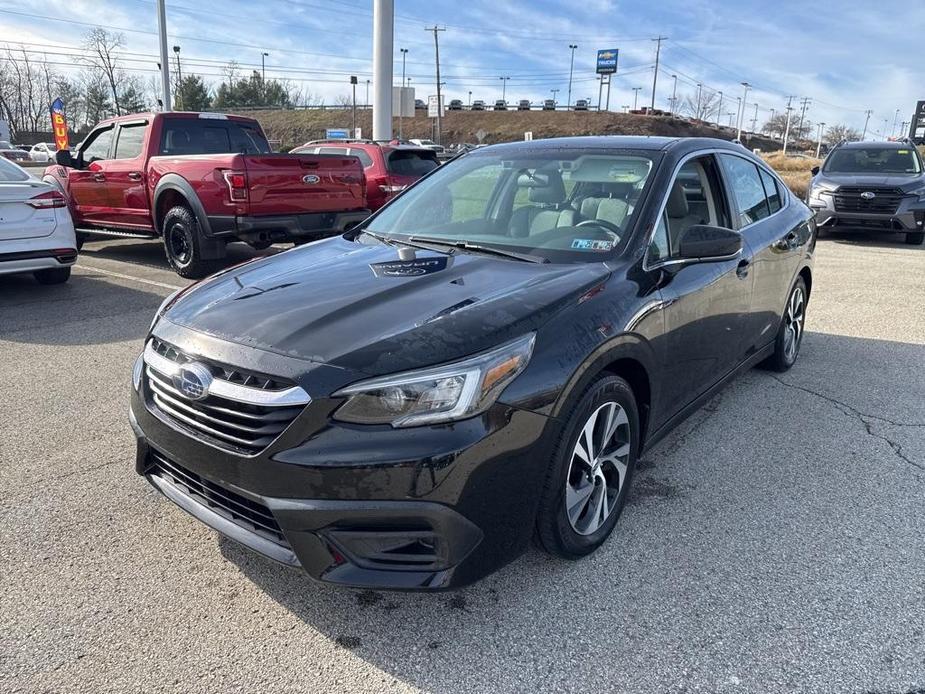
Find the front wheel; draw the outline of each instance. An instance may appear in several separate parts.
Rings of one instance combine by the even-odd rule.
[[[613,530],[625,504],[639,448],[638,410],[632,390],[624,380],[616,376],[606,375],[591,385],[574,408],[554,449],[537,517],[536,537],[541,547],[550,554],[563,558],[576,559],[591,553],[603,544]]]
[[[918,232],[910,232],[906,233],[905,239],[905,243],[911,245],[922,245],[925,241],[925,231],[920,231]]]
[[[796,361],[804,334],[806,308],[808,296],[805,282],[803,278],[799,277],[791,290],[774,344],[774,352],[763,364],[769,368],[779,372],[788,371]]]
[[[219,263],[212,259],[204,259],[203,254],[203,238],[196,218],[190,209],[184,206],[175,206],[168,211],[164,218],[162,231],[167,261],[177,274],[184,278],[197,279],[207,276],[219,269]]]

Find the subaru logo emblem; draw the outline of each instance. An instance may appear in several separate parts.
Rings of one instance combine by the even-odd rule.
[[[201,400],[207,397],[214,377],[206,366],[198,362],[191,362],[181,366],[179,370],[172,380],[177,390],[190,400]]]
[[[860,194],[860,197],[865,200],[870,200],[876,197],[876,194],[870,191],[865,191]]]
[[[302,177],[302,182],[306,184],[311,185],[316,184],[320,182],[320,176],[312,174],[309,174]]]

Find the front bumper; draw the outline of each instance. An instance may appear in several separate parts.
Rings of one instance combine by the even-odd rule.
[[[888,213],[850,212],[836,211],[833,195],[810,197],[809,205],[814,213],[817,227],[847,231],[880,231],[913,232],[925,230],[925,203],[914,197],[903,198],[895,212]]]
[[[270,446],[255,455],[237,453],[209,443],[164,416],[147,396],[145,379],[132,394],[131,420],[137,441],[136,470],[176,504],[222,534],[276,561],[304,569],[312,578],[336,584],[379,589],[452,589],[471,583],[509,562],[526,548],[532,536],[536,510],[548,458],[547,439],[556,421],[498,403],[482,416],[449,426],[406,429],[344,425],[329,420],[337,402],[317,397]]]

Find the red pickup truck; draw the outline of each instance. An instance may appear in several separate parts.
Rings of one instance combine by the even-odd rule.
[[[163,237],[168,262],[181,277],[198,278],[215,271],[229,241],[241,240],[259,249],[276,242],[311,240],[342,232],[368,217],[363,166],[356,157],[273,154],[258,123],[254,119],[220,114],[173,112],[124,116],[99,123],[77,148],[76,156],[66,151],[57,152],[57,164],[46,169],[43,179],[58,186],[68,201],[80,242],[89,235],[150,238]]]

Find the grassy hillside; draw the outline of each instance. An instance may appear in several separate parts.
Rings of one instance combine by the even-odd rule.
[[[522,111],[492,112],[448,111],[443,121],[443,143],[478,142],[476,132],[483,130],[486,134],[483,142],[489,144],[523,139],[525,131],[531,131],[535,139],[576,135],[643,135],[716,137],[731,140],[736,135],[733,129],[691,123],[685,120],[663,116],[646,116],[606,112]],[[245,114],[258,118],[271,140],[279,140],[284,150],[313,139],[323,138],[325,128],[351,128],[352,116],[350,109],[313,110],[257,111]],[[423,111],[413,118],[404,119],[403,132],[406,138],[432,138],[432,121]],[[778,143],[763,137],[756,137],[745,144],[771,152],[779,148]],[[371,111],[358,111],[357,124],[366,136],[371,136]],[[398,134],[398,119],[394,120],[394,132]]]

